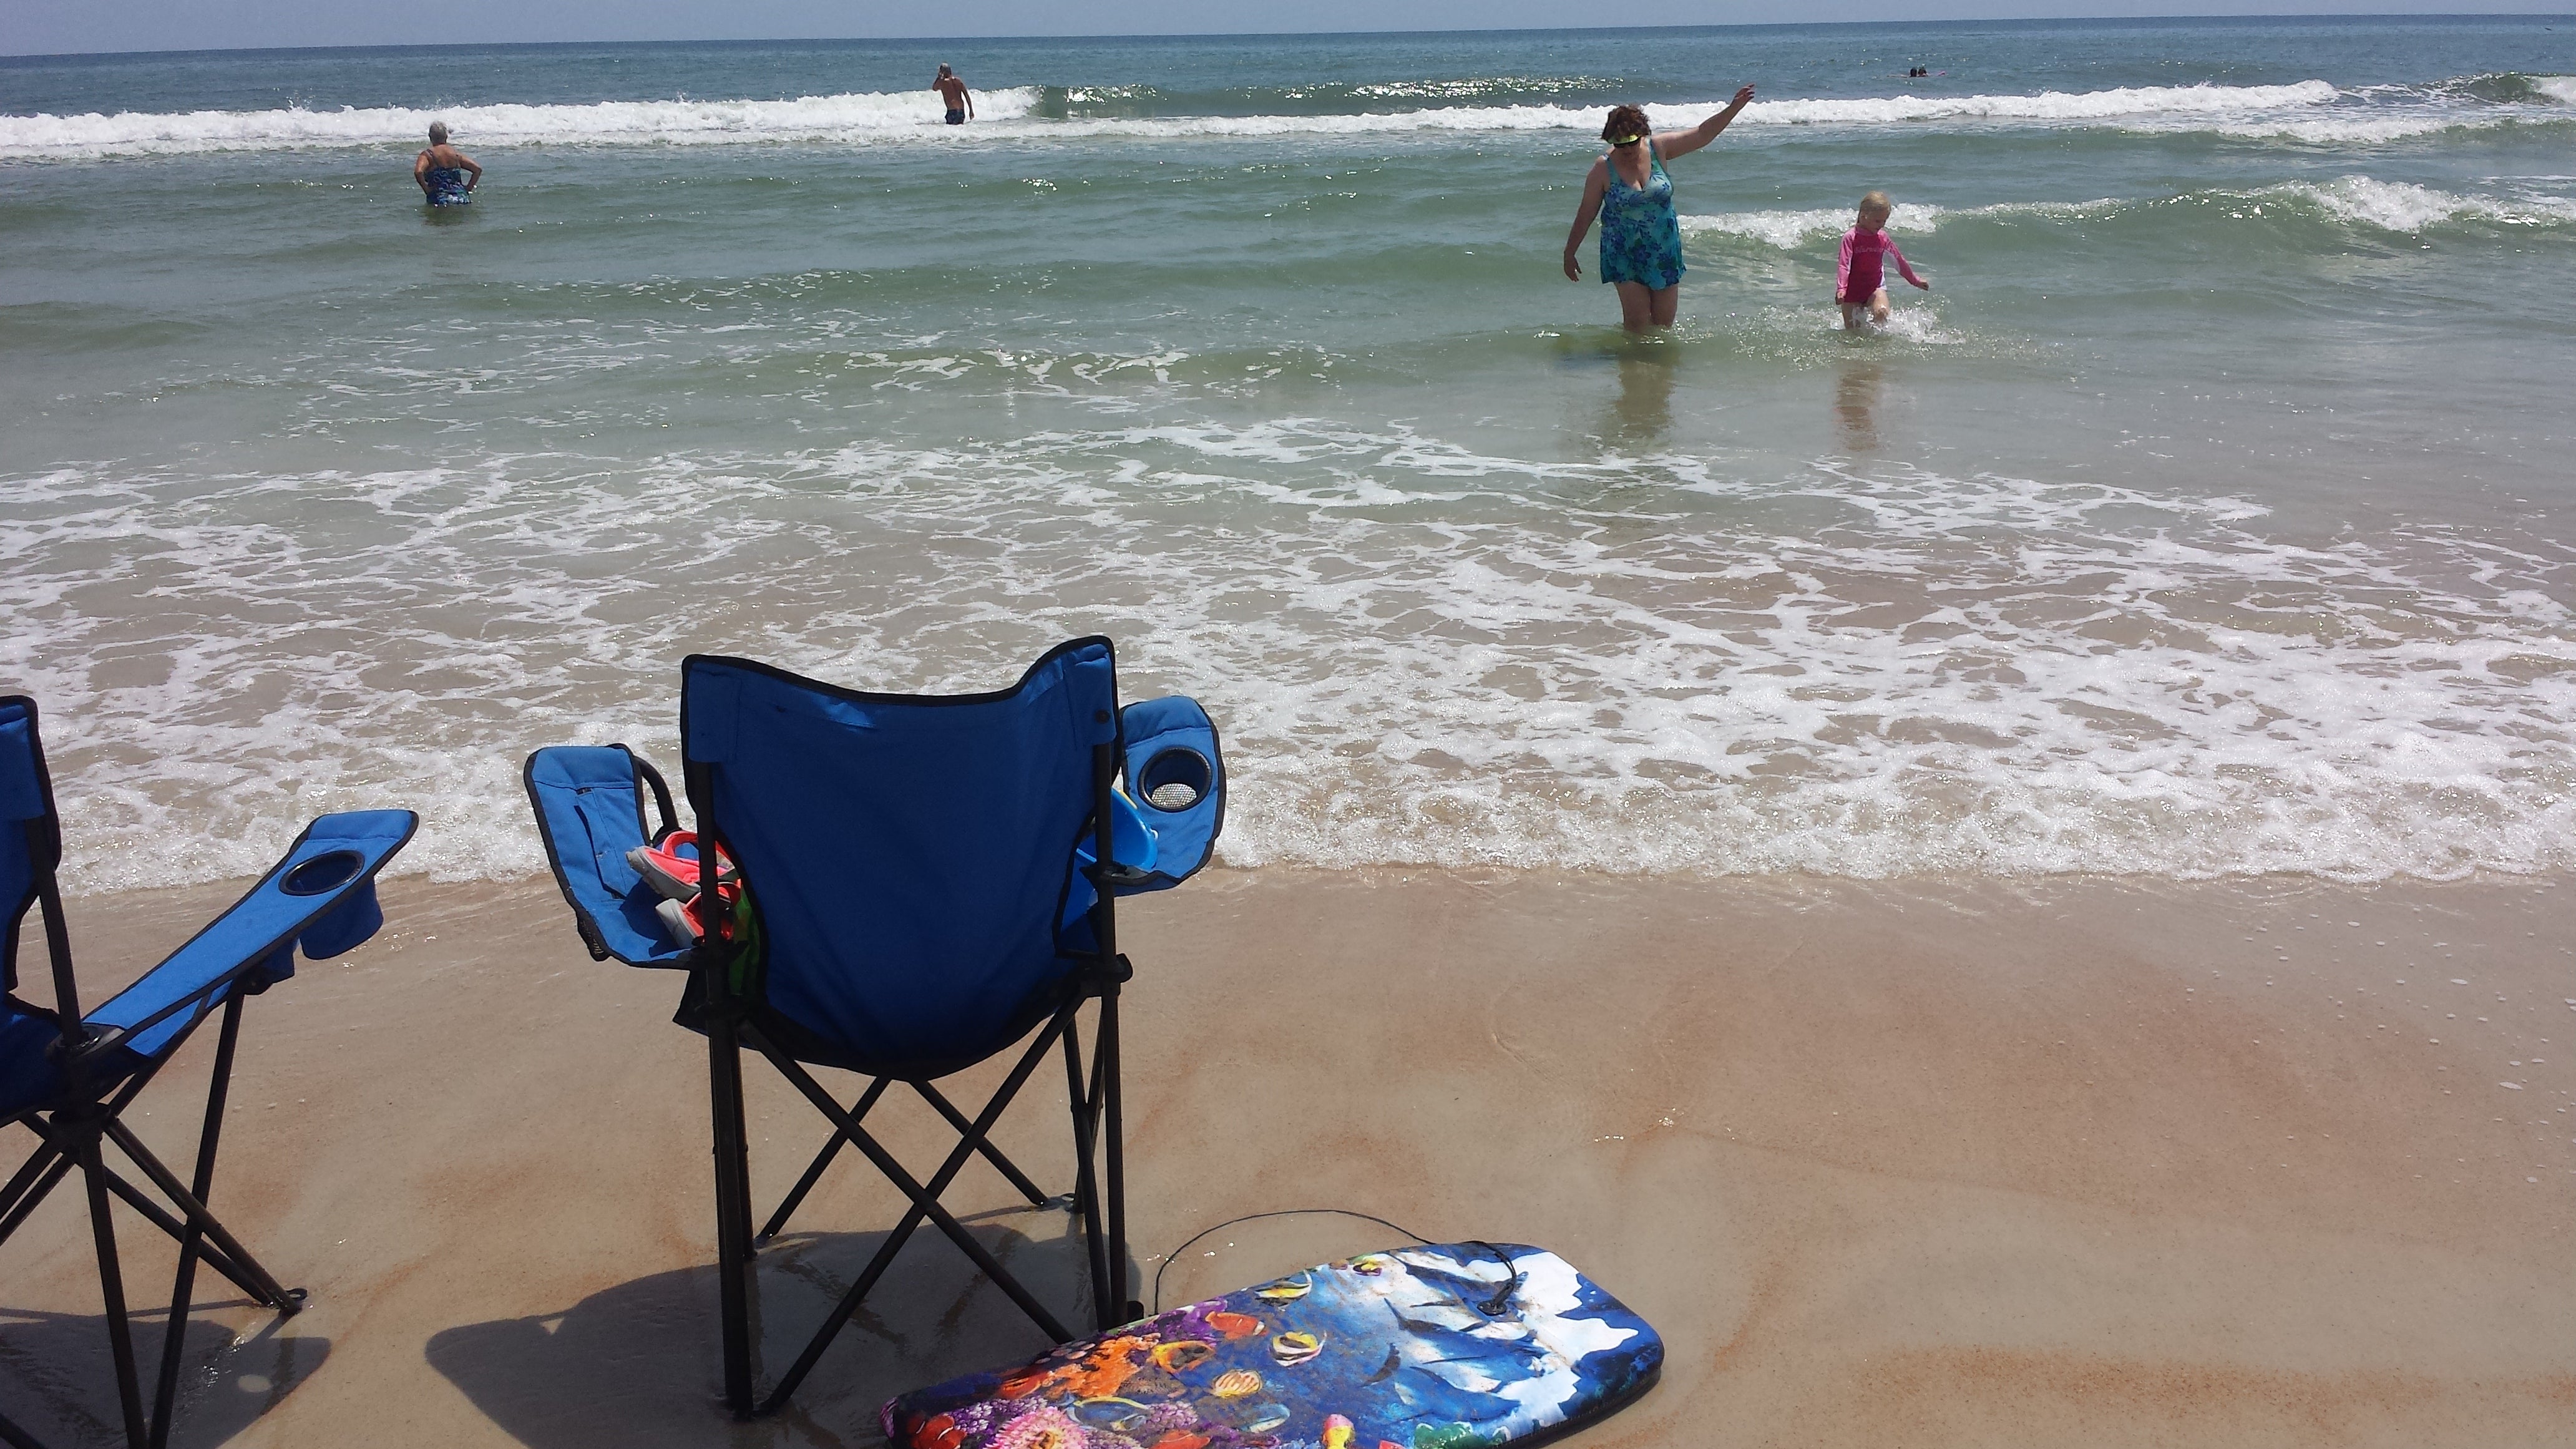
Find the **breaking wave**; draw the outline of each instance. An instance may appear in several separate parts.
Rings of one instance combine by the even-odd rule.
[[[2214,207],[2231,220],[2295,215],[2387,233],[2413,236],[2439,227],[2461,225],[2519,228],[2576,226],[2576,199],[2561,197],[2506,198],[2466,195],[2354,173],[2326,183],[2291,183],[2250,190],[2210,189],[2161,198],[2000,204],[1962,209],[1901,202],[1889,226],[1900,235],[1925,234],[1969,220],[2002,221],[2094,222],[2147,217],[2179,207]],[[1853,224],[1849,208],[1766,210],[1682,216],[1685,234],[1742,237],[1786,251],[1833,240]]]
[[[922,92],[867,92],[777,100],[640,100],[558,105],[503,104],[420,107],[0,116],[0,158],[19,160],[382,146],[413,143],[432,120],[446,120],[461,143],[481,145],[685,145],[806,142],[852,144],[922,133],[940,120]],[[2319,79],[2272,86],[2129,87],[2097,91],[1760,100],[1738,120],[1747,127],[2112,125],[2127,129],[2205,129],[2228,135],[2327,142],[2386,140],[2464,125],[2501,124],[2534,111],[2556,111],[2576,79],[2543,77],[2529,81],[2530,106],[2410,103],[2396,112]],[[1061,114],[1067,101],[1122,93],[1016,87],[981,93],[974,136],[1038,139],[1117,135],[1243,137],[1432,132],[1588,131],[1598,125],[1599,107],[1544,103],[1438,105],[1311,114],[1069,116]],[[1420,83],[1363,88],[1349,97],[1355,103],[1473,98],[1490,83]],[[1719,101],[1658,104],[1649,111],[1675,120],[1719,106]]]

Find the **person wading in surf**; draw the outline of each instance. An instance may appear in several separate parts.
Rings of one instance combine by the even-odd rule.
[[[417,155],[413,175],[429,206],[465,205],[482,173],[482,168],[472,159],[448,144],[449,132],[444,122],[433,122],[428,129],[429,147]]]
[[[1884,226],[1892,214],[1892,202],[1884,191],[1871,191],[1861,199],[1854,228],[1842,239],[1838,260],[1836,296],[1846,331],[1860,330],[1865,323],[1883,326],[1891,316],[1891,303],[1882,279],[1885,262],[1892,260],[1903,279],[1918,289],[1929,290],[1931,285],[1917,276]]]
[[[971,93],[961,79],[953,74],[949,64],[940,64],[933,88],[942,98],[946,106],[945,123],[951,125],[963,125],[973,114],[973,103]]]
[[[1752,100],[1756,88],[1746,84],[1726,108],[1689,131],[1653,133],[1641,108],[1625,104],[1612,110],[1602,132],[1611,149],[1591,167],[1564,252],[1563,271],[1568,280],[1581,280],[1578,249],[1597,214],[1602,226],[1599,260],[1603,281],[1617,286],[1624,328],[1633,333],[1672,326],[1677,311],[1679,282],[1685,270],[1672,187],[1662,163],[1709,145]]]

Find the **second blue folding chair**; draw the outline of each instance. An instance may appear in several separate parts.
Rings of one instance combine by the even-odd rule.
[[[1206,864],[1223,821],[1225,789],[1216,729],[1195,701],[1171,697],[1120,707],[1111,641],[1085,637],[1049,650],[1010,689],[959,697],[851,691],[747,660],[701,656],[684,661],[681,718],[685,787],[698,829],[679,832],[662,778],[622,745],[548,748],[529,757],[525,778],[552,864],[593,956],[688,973],[679,1020],[708,1038],[726,1401],[741,1416],[783,1406],[922,1222],[935,1226],[1056,1342],[1074,1335],[939,1200],[979,1155],[1034,1205],[1048,1198],[989,1138],[995,1123],[1051,1051],[1065,1063],[1076,1168],[1070,1205],[1083,1221],[1095,1326],[1106,1329],[1140,1314],[1128,1290],[1117,1001],[1132,969],[1117,947],[1115,899],[1178,884]],[[898,1223],[766,1397],[755,1398],[746,1291],[757,1245],[777,1233],[845,1146],[882,1171],[908,1202]],[[832,1124],[828,1139],[763,1228],[754,1231],[740,1067],[745,1048],[764,1058]],[[906,1086],[960,1134],[958,1143],[926,1178],[914,1178],[862,1122],[895,1084]],[[962,1112],[935,1083],[1007,1052],[1011,1068],[979,1112]],[[869,1082],[847,1106],[812,1075],[815,1067],[850,1070]],[[1095,1008],[1087,1055],[1079,1028],[1084,1008]],[[712,861],[716,898],[702,888]]]
[[[318,817],[249,893],[170,956],[98,1007],[83,1009],[56,872],[62,853],[61,831],[32,699],[0,697],[0,912],[6,931],[0,978],[0,1126],[21,1125],[38,1139],[30,1157],[0,1188],[0,1243],[4,1243],[73,1171],[83,1176],[124,1436],[129,1449],[160,1449],[171,1429],[196,1266],[203,1262],[255,1301],[284,1315],[297,1311],[303,1292],[285,1288],[207,1208],[245,1001],[294,974],[297,948],[313,959],[337,956],[371,937],[382,922],[372,881],[410,839],[418,818],[405,810],[351,812]],[[220,1015],[219,1037],[193,1174],[184,1182],[124,1123],[123,1114],[200,1026]],[[146,1413],[111,1204],[118,1201],[181,1245],[151,1411]],[[19,997],[17,964],[22,931],[32,907],[39,920],[53,989],[50,1009]],[[0,1441],[24,1449],[38,1441],[0,1412]],[[129,1180],[106,1153],[112,1145],[153,1189]]]

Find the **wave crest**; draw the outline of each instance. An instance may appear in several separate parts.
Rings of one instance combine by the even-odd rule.
[[[943,120],[937,103],[926,92],[860,93],[770,101],[681,99],[564,105],[499,104],[432,109],[400,107],[313,111],[300,108],[251,112],[126,113],[0,117],[0,158],[178,154],[215,151],[308,149],[416,143],[432,121],[446,121],[459,145],[693,143],[827,139],[936,126]],[[1036,87],[979,92],[976,106],[981,117],[1006,120],[1028,114],[1039,98]]]
[[[0,159],[41,159],[376,146],[416,142],[431,120],[446,120],[461,144],[704,144],[811,141],[853,143],[911,133],[940,122],[938,107],[926,92],[867,92],[777,100],[634,100],[575,105],[492,104],[449,107],[0,116]],[[2465,114],[2384,118],[2356,106],[2353,115],[2319,119],[2312,114],[2351,98],[2323,80],[2286,85],[2137,87],[2088,92],[1757,100],[1738,120],[1744,126],[2035,125],[2208,126],[2249,135],[2294,134],[2301,128],[2362,128],[2352,139],[2381,139],[2369,128],[2395,125],[2408,132],[2463,124]],[[1151,100],[1150,88],[1016,88],[980,94],[978,135],[1068,139],[1109,135],[1242,137],[1423,132],[1588,131],[1598,125],[1598,107],[1550,104],[1430,105],[1401,110],[1304,114],[1064,116],[1066,104]],[[1442,99],[1440,87],[1411,86],[1353,100]],[[1705,115],[1722,101],[1654,106],[1667,118]],[[1459,99],[1505,82],[1460,82]]]
[[[1889,226],[1900,235],[1927,234],[1944,225],[1973,220],[1997,221],[2098,222],[2179,206],[2220,206],[2234,219],[2259,219],[2270,209],[2305,212],[2341,224],[2409,236],[2442,226],[2554,227],[2576,225],[2576,199],[2561,197],[2504,198],[2461,194],[2354,173],[2325,183],[2288,183],[2249,191],[2212,189],[2159,198],[1999,204],[1961,208],[1902,202]],[[1848,207],[1684,215],[1680,220],[1684,234],[1743,237],[1787,252],[1833,240],[1853,224]]]

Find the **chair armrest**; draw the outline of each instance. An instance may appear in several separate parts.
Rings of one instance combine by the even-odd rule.
[[[85,1016],[88,1038],[72,1049],[77,1057],[121,1049],[151,1060],[169,1049],[236,984],[255,992],[292,973],[294,949],[300,940],[307,955],[319,960],[340,954],[371,937],[383,921],[374,893],[374,876],[412,838],[419,818],[408,809],[336,813],[316,819],[253,889],[148,973]]]
[[[575,925],[595,960],[615,958],[627,965],[687,969],[690,950],[673,942],[654,914],[661,898],[628,862],[629,852],[669,835],[674,825],[668,792],[655,772],[622,744],[602,746],[557,746],[538,750],[528,757],[523,777],[549,863],[575,919]],[[644,803],[648,787],[661,818],[658,830],[648,822]]]
[[[1222,829],[1227,793],[1217,727],[1196,700],[1174,696],[1130,704],[1121,711],[1123,766],[1129,794],[1156,843],[1154,866],[1137,879],[1112,882],[1119,895],[1171,888],[1203,868]]]

